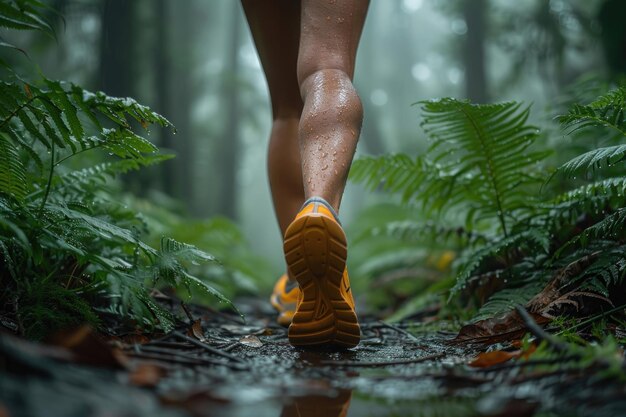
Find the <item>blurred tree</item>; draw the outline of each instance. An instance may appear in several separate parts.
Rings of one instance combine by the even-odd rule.
[[[217,212],[233,219],[237,218],[237,198],[238,190],[237,183],[238,161],[241,157],[240,152],[240,125],[241,121],[239,91],[241,87],[239,79],[240,72],[239,55],[241,44],[242,17],[238,2],[232,2],[230,13],[229,35],[226,39],[227,45],[225,49],[227,56],[220,95],[225,111],[225,120],[214,157],[215,161],[216,175],[220,180],[218,185],[219,191],[217,198]]]
[[[171,74],[172,70],[171,65],[170,34],[170,23],[168,20],[168,6],[169,2],[165,0],[156,0],[154,5],[156,34],[155,39],[156,44],[154,49],[155,81],[156,100],[155,109],[163,115],[170,115],[172,111],[171,93],[170,90]],[[161,174],[163,191],[170,195],[176,195],[174,178],[171,174],[171,169],[176,163],[173,160],[162,168]],[[173,134],[169,129],[161,131],[161,146],[167,149],[175,149]]]
[[[121,0],[103,0],[103,4],[101,20],[100,65],[100,88],[109,95],[121,97],[131,95],[135,92],[133,79],[134,67],[134,52],[135,27],[134,23],[136,2]]]
[[[464,42],[462,55],[465,69],[465,89],[467,98],[476,103],[486,103],[488,99],[485,63],[485,35],[487,23],[486,14],[487,0],[464,0],[461,7],[463,17],[467,26],[467,31]]]
[[[624,76],[626,72],[626,2],[619,0],[605,0],[602,4],[599,10],[598,19],[601,26],[601,38],[607,65],[612,76]]]
[[[191,117],[192,105],[196,97],[192,84],[193,80],[193,69],[196,65],[193,47],[195,42],[193,1],[189,0],[176,1],[176,7],[167,8],[165,16],[171,15],[172,23],[172,44],[176,46],[176,58],[168,59],[166,54],[165,58],[172,64],[171,72],[166,72],[160,75],[166,77],[169,73],[172,77],[164,80],[165,84],[160,94],[166,94],[160,98],[168,101],[167,106],[170,106],[168,115],[175,126],[180,135],[170,144],[176,155],[175,163],[171,165],[172,170],[165,175],[171,175],[169,187],[173,196],[183,200],[185,206],[192,209],[194,200],[193,185],[194,150],[195,144],[193,127]],[[166,44],[162,45],[163,53],[167,54]],[[172,2],[166,2],[169,6]]]

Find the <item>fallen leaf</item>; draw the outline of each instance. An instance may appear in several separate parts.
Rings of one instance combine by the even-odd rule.
[[[165,374],[165,369],[155,364],[151,363],[141,363],[132,370],[129,375],[129,382],[135,386],[146,387],[155,387],[159,382]]]
[[[194,321],[192,325],[188,331],[188,336],[192,336],[201,341],[202,342],[206,342],[207,340],[204,334],[201,324],[201,319],[198,319]]]
[[[505,351],[499,350],[479,353],[476,358],[468,363],[469,366],[476,367],[488,367],[502,363],[503,363],[511,359],[515,359],[519,358],[527,360],[535,352],[537,347],[534,342],[529,345],[527,349],[522,349],[522,340],[517,340],[510,344],[518,349],[514,351]]]
[[[253,335],[249,335],[242,337],[239,341],[239,343],[246,346],[253,347],[257,348],[262,346],[263,344],[257,336]]]
[[[492,344],[505,341],[509,341],[521,338],[524,334],[528,332],[526,325],[515,309],[503,315],[483,320],[463,326],[456,337],[450,342],[455,343],[467,342],[485,344]],[[537,324],[542,325],[551,320],[540,315],[530,313]]]
[[[49,339],[49,344],[56,346],[65,348],[71,351],[75,362],[95,366],[112,367],[123,368],[127,361],[127,357],[119,349],[115,349],[106,344],[103,340],[98,337],[91,327],[87,326],[82,326],[76,329],[58,332]]]
[[[518,350],[510,352],[498,350],[494,351],[481,353],[474,359],[468,363],[469,366],[482,368],[491,366],[503,363],[513,358],[517,358],[522,354],[522,350]]]

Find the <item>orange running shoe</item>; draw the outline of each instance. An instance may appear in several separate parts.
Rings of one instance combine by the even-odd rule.
[[[279,279],[275,285],[270,300],[271,304],[279,313],[277,320],[278,324],[287,327],[291,324],[293,316],[295,313],[297,303],[301,293],[299,288],[297,282],[289,280],[287,274],[283,274]]]
[[[360,331],[346,268],[347,250],[347,242],[345,234],[332,207],[323,198],[315,197],[306,201],[303,207],[286,231],[284,241],[284,252],[288,268],[298,282],[302,295],[298,302],[288,333],[290,343],[295,346],[311,346],[332,345],[347,348],[355,347],[360,342]]]

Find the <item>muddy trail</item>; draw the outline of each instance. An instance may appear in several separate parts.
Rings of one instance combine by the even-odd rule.
[[[479,353],[498,348],[498,356],[511,347],[504,343],[491,346],[452,342],[457,332],[445,331],[445,323],[403,322],[392,325],[370,318],[362,318],[362,341],[357,348],[345,351],[314,351],[297,349],[289,345],[285,329],[275,324],[273,312],[263,300],[249,299],[237,303],[247,318],[243,324],[238,316],[190,306],[184,308],[188,321],[169,334],[153,336],[126,334],[106,338],[85,328],[58,336],[48,344],[34,344],[0,332],[0,416],[251,416],[255,417],[322,416],[613,416],[626,415],[626,383],[603,377],[591,367],[573,366],[562,358],[542,359],[492,360],[492,356]]]

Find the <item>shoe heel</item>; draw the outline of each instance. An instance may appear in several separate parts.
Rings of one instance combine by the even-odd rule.
[[[347,256],[347,242],[345,234],[339,224],[325,216],[316,213],[312,213],[295,220],[289,227],[285,235],[284,246],[285,258],[289,269],[299,283],[303,298],[296,311],[288,331],[290,343],[295,346],[337,345],[348,348],[356,346],[360,339],[360,330],[355,312],[345,300],[341,288]]]

